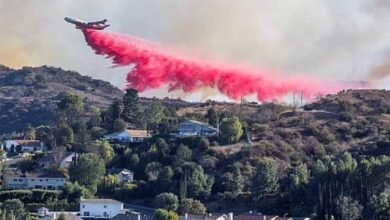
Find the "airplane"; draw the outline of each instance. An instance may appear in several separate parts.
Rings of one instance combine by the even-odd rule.
[[[77,29],[91,29],[102,30],[110,26],[111,25],[109,25],[105,23],[109,20],[105,19],[100,21],[90,22],[83,21],[75,18],[65,17],[64,20],[75,25]]]

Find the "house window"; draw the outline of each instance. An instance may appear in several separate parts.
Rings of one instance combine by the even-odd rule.
[[[31,179],[32,182],[36,181],[34,180],[36,179]]]
[[[82,208],[85,208],[85,205],[82,205]]]
[[[107,205],[104,205],[104,208],[107,208]]]
[[[49,181],[47,178],[46,181]]]
[[[84,216],[89,216],[90,215],[89,212],[84,212]]]
[[[18,180],[19,179],[14,179],[14,182],[17,182]]]
[[[103,215],[104,217],[108,217],[108,213],[106,212],[104,212]]]
[[[42,180],[44,179],[40,179],[40,182],[44,181]]]

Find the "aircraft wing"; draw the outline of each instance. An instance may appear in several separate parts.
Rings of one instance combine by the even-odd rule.
[[[108,21],[105,19],[103,20],[94,22],[90,22],[86,23],[89,25],[95,25],[104,24]]]

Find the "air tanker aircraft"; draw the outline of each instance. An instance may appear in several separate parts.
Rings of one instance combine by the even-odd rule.
[[[75,25],[77,29],[91,29],[102,30],[110,26],[111,25],[106,24],[107,21],[109,21],[105,19],[100,21],[92,22],[88,22],[73,18],[67,17],[65,17],[64,20]]]

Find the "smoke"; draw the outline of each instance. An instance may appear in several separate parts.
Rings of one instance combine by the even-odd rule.
[[[170,91],[182,90],[186,93],[193,93],[204,87],[216,88],[222,93],[233,99],[237,100],[244,96],[256,94],[259,101],[285,98],[284,97],[293,92],[302,92],[305,97],[309,98],[319,93],[330,93],[338,90],[313,78],[308,79],[303,77],[297,76],[290,77],[271,70],[259,70],[241,66],[217,62],[206,61],[177,54],[170,49],[166,48],[129,36],[87,29],[83,31],[88,45],[92,47],[97,54],[105,56],[112,59],[115,66],[123,66],[134,65],[127,77],[128,87],[134,88],[141,92],[151,89],[161,88],[168,85]]]
[[[108,62],[104,62],[98,57],[90,56],[90,51],[85,47],[76,30],[63,21],[63,17],[72,16],[91,21],[107,18],[111,25],[110,30],[120,33],[125,33],[185,50],[189,50],[200,57],[248,64],[254,66],[263,66],[285,73],[302,73],[313,77],[317,76],[346,81],[351,80],[374,80],[370,75],[379,66],[388,62],[385,52],[390,50],[390,15],[389,11],[390,5],[389,0],[273,0],[185,0],[117,0],[108,2],[104,0],[71,0],[61,1],[39,0],[32,1],[18,0],[0,0],[0,63],[15,67],[27,65],[53,65],[75,70],[93,77],[107,80],[119,87],[123,86],[124,77],[118,69],[107,69]]]

